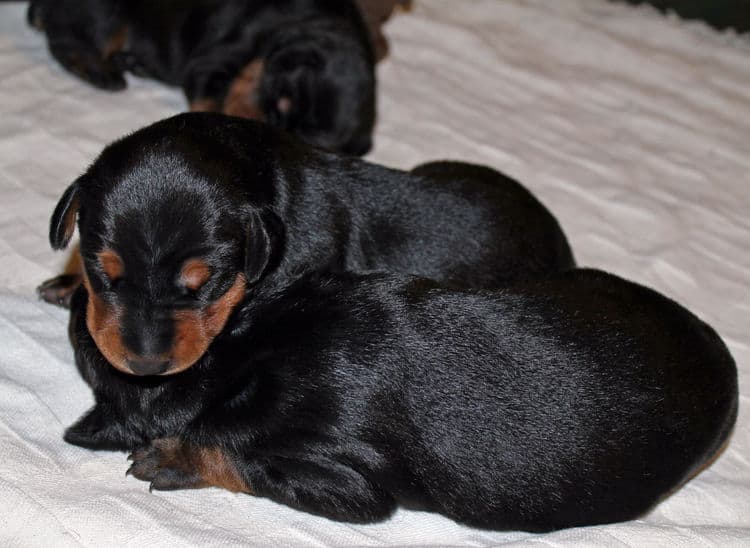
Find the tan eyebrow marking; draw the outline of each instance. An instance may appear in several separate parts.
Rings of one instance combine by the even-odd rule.
[[[208,280],[211,274],[211,270],[209,265],[201,259],[191,259],[186,261],[181,270],[180,277],[180,283],[189,289],[196,291],[202,287]]]
[[[117,253],[110,249],[105,249],[98,253],[97,256],[104,272],[111,281],[114,281],[123,276],[125,270],[123,261]]]

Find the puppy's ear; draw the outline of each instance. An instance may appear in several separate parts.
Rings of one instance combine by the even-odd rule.
[[[78,190],[78,180],[67,188],[60,199],[51,217],[49,237],[51,247],[56,250],[64,249],[70,240],[74,232],[79,205]]]
[[[245,275],[249,285],[254,285],[262,278],[274,259],[281,239],[280,222],[272,213],[268,212],[261,213],[254,210],[250,215],[248,226],[245,260]]]

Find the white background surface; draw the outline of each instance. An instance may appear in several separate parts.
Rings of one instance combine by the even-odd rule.
[[[718,462],[640,521],[539,535],[474,531],[435,515],[401,510],[385,524],[350,526],[312,517],[264,500],[213,489],[149,494],[146,484],[125,476],[125,454],[92,452],[64,444],[61,432],[92,404],[90,391],[76,373],[66,335],[66,313],[36,301],[33,287],[58,271],[65,258],[48,249],[48,218],[60,194],[110,139],[185,108],[180,92],[133,78],[126,93],[99,92],[64,73],[48,56],[43,38],[26,27],[23,4],[0,5],[0,546],[169,546],[189,544],[274,545],[631,545],[750,546],[750,332],[750,42],[657,16],[653,12],[586,0],[418,0],[414,13],[395,17],[387,27],[392,56],[380,66],[380,118],[372,160],[405,169],[429,159],[450,158],[487,163],[520,179],[555,212],[568,234],[580,264],[606,269],[653,287],[683,303],[718,329],[738,362],[742,397],[739,420],[730,446]]]

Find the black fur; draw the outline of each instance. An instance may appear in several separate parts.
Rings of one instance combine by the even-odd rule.
[[[277,127],[291,131],[312,144],[353,154],[363,154],[370,149],[375,113],[374,53],[368,31],[357,5],[351,0],[139,0],[32,0],[28,14],[29,22],[46,33],[50,52],[68,70],[95,86],[110,90],[121,90],[127,85],[123,75],[126,71],[160,80],[183,89],[191,105],[209,101],[221,110],[232,83],[251,61],[263,60],[264,69],[253,98],[261,117]]]
[[[268,299],[247,299],[232,322],[194,367],[172,377],[134,377],[117,372],[101,357],[84,324],[87,294],[82,287],[73,301],[71,328],[79,368],[95,392],[97,405],[65,434],[69,442],[97,449],[147,448],[134,454],[134,473],[157,488],[191,487],[195,474],[154,461],[152,441],[171,437],[196,447],[221,449],[254,494],[337,520],[369,522],[386,518],[398,504],[442,513],[462,523],[483,528],[539,531],[635,519],[696,472],[724,443],[736,418],[738,397],[735,363],[717,334],[684,308],[651,290],[598,271],[576,270],[494,292],[446,290],[429,281],[381,274],[303,277]]]

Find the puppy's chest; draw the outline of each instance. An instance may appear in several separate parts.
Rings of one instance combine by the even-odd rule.
[[[228,424],[231,429],[246,428],[251,422],[254,415],[253,387],[227,379],[200,378],[171,378],[167,377],[151,386],[136,379],[129,389],[115,395],[109,390],[100,392],[99,398],[114,403],[132,433],[147,440],[181,435],[196,435],[202,438],[211,437]]]

